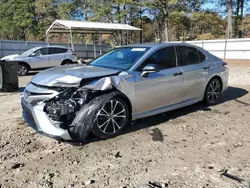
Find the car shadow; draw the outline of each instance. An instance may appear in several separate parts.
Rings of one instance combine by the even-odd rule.
[[[225,102],[233,100],[239,103],[246,104],[246,105],[250,105],[250,103],[246,103],[238,99],[245,95],[249,93],[248,91],[242,88],[232,87],[230,86],[224,93],[222,99],[221,98],[221,103],[225,103]]]
[[[22,77],[33,76],[39,73],[41,71],[31,71],[26,75],[22,76],[18,76],[19,78]]]
[[[38,71],[33,71],[29,72],[27,76],[33,76],[37,74],[38,73],[40,72]]]
[[[128,128],[124,134],[136,131],[140,129],[146,128],[157,125],[159,124],[168,122],[169,120],[173,120],[179,117],[198,111],[211,111],[211,108],[207,106],[201,102],[185,107],[171,111],[165,113],[152,116],[135,121],[133,125]],[[239,98],[240,98],[249,93],[247,90],[240,88],[236,87],[232,87],[230,86],[224,93],[219,104],[216,105],[218,105],[233,100],[242,104],[250,105],[246,103],[239,100]]]
[[[19,87],[18,89],[14,89],[10,91],[3,91],[5,90],[1,91],[0,92],[2,95],[0,96],[5,96],[11,94],[19,94],[23,92],[25,88],[26,87]]]
[[[21,92],[22,93],[24,91],[25,87],[19,87],[18,91],[16,92]]]
[[[158,125],[162,123],[166,123],[170,120],[173,120],[191,113],[199,111],[211,111],[211,108],[205,105],[201,102],[185,107],[171,111],[164,113],[148,117],[134,121],[131,125],[126,128],[122,134],[123,135],[128,133],[135,132],[139,130],[147,128]],[[246,103],[241,101],[238,99],[242,97],[247,94],[248,94],[248,91],[242,88],[234,87],[230,86],[224,93],[220,103],[217,105],[233,100],[240,103],[244,103],[245,104]],[[93,142],[97,142],[102,140],[91,134],[88,138],[86,144]]]

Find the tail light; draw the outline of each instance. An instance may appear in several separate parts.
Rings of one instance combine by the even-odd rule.
[[[74,53],[71,54],[74,56],[76,56],[76,54]]]
[[[225,67],[229,64],[225,62],[224,61],[222,65]]]

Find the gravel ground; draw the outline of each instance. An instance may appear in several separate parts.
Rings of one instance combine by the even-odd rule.
[[[250,93],[250,63],[237,62],[229,62],[230,73],[229,86],[220,104],[212,107],[206,107],[201,104],[197,104],[164,114],[154,116],[134,122],[132,126],[128,127],[124,134],[110,140],[101,140],[93,136],[89,137],[87,144],[79,146],[70,143],[60,142],[37,134],[21,119],[20,92],[12,93],[0,93],[0,187],[77,187],[147,187],[139,185],[146,184],[150,181],[164,182],[167,187],[216,187],[220,188],[235,187],[246,187],[250,178],[250,165],[249,161],[250,133]],[[228,173],[246,180],[241,182],[220,175],[223,169],[228,169]],[[33,75],[20,78],[20,88],[24,87]]]

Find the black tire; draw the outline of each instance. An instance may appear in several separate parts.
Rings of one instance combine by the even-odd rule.
[[[204,103],[209,106],[215,105],[219,103],[221,96],[222,86],[221,82],[218,78],[215,78],[211,79],[207,85],[204,96]]]
[[[114,97],[108,101],[104,106],[102,106],[97,115],[97,117],[92,130],[92,133],[98,137],[105,139],[114,137],[120,134],[124,129],[130,122],[130,114],[128,106],[124,100],[118,97]],[[110,113],[112,107],[111,106],[112,100],[113,102],[113,113],[114,114]],[[107,122],[105,126],[105,123],[103,126],[103,122]],[[104,111],[108,112],[107,113],[106,115]],[[104,130],[105,128],[106,126],[106,130]],[[124,111],[124,112],[121,111],[125,110]],[[116,118],[115,116],[116,113]]]
[[[20,76],[24,76],[28,75],[29,71],[29,69],[28,65],[27,65],[24,63],[19,63],[18,75]]]
[[[64,60],[61,65],[69,65],[74,63],[70,60]]]

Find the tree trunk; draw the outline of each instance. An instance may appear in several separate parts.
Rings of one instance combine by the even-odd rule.
[[[158,30],[159,30],[157,21],[156,20],[155,18],[153,25],[154,26],[154,30],[155,42],[159,42],[158,35]]]
[[[168,42],[169,41],[168,30],[168,17],[169,16],[165,15],[164,22],[164,36],[165,42]]]
[[[240,13],[239,28],[240,28],[239,31],[239,38],[243,38],[242,26],[244,9],[244,0],[240,0],[240,11],[241,9]]]
[[[240,0],[237,0],[236,3],[236,9],[234,21],[234,29],[233,27],[234,33],[234,37],[238,37],[239,33],[239,18],[240,4]]]
[[[227,2],[228,16],[228,20],[227,33],[227,37],[228,39],[232,38],[232,0],[228,0]]]

